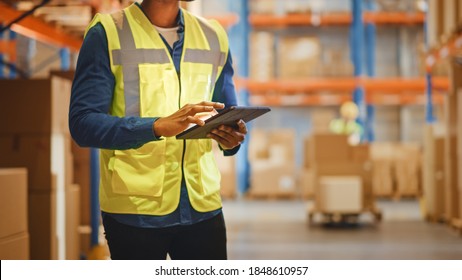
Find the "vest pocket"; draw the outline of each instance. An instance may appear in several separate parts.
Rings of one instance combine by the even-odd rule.
[[[113,192],[117,194],[141,196],[145,196],[158,197],[162,196],[164,176],[165,176],[165,139],[159,141],[151,142],[138,149],[124,150],[115,150],[113,163],[112,186]]]
[[[204,196],[206,196],[214,194],[220,190],[220,186],[221,176],[220,172],[216,164],[214,156],[212,152],[212,140],[205,139],[198,140],[198,160],[200,179],[202,186],[202,192]]]
[[[211,80],[211,76],[206,74],[195,74],[193,80],[195,81],[192,87],[191,93],[192,93],[191,99],[190,103],[199,103],[203,101],[210,101],[212,98]]]

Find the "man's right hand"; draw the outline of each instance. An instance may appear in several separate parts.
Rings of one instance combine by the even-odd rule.
[[[170,116],[164,117],[157,119],[154,123],[153,129],[156,137],[170,137],[175,136],[187,129],[190,124],[196,124],[202,126],[206,123],[195,114],[214,111],[216,109],[224,109],[224,103],[212,102],[207,102],[205,101],[197,104],[188,104],[184,106],[179,110]]]

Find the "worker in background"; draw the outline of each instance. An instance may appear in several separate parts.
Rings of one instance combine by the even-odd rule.
[[[140,4],[136,3],[121,11],[110,15],[97,14],[88,29],[80,53],[72,89],[69,122],[71,134],[76,142],[81,146],[100,148],[100,203],[104,228],[112,259],[166,259],[167,254],[173,259],[227,259],[226,234],[220,194],[220,176],[212,152],[212,139],[217,140],[226,157],[236,154],[248,130],[241,120],[235,128],[223,126],[214,130],[208,135],[209,139],[193,140],[178,140],[174,137],[192,124],[203,125],[204,121],[196,114],[218,110],[237,104],[233,79],[232,61],[225,30],[216,22],[199,18],[180,8],[179,0],[145,0]]]
[[[352,145],[356,145],[360,143],[362,131],[362,127],[356,121],[359,115],[359,111],[357,105],[353,102],[349,101],[342,104],[340,110],[341,118],[335,119],[330,122],[330,129],[332,133],[339,134],[344,134],[349,135],[349,143]]]

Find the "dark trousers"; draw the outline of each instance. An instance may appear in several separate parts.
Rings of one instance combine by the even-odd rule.
[[[104,217],[103,222],[105,233],[111,255],[111,259],[116,260],[165,260],[168,253],[171,259],[184,260],[222,260],[227,259],[226,236],[226,231],[223,214],[219,214],[211,219],[187,226],[177,226],[166,228],[142,228],[134,227],[122,224],[110,217]]]

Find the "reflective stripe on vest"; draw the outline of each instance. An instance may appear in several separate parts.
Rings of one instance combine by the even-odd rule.
[[[113,60],[113,64],[122,66],[124,85],[125,107],[125,116],[140,116],[140,95],[139,64],[145,63],[160,64],[169,63],[170,61],[168,56],[164,49],[137,49],[135,45],[135,40],[124,11],[114,14],[113,13],[112,17],[116,25],[121,47],[121,50],[112,50]]]
[[[226,54],[223,52],[221,52],[219,40],[217,35],[215,31],[211,29],[208,25],[205,25],[200,19],[199,21],[200,25],[208,41],[210,46],[210,50],[204,50],[186,49],[184,59],[185,62],[198,63],[207,63],[213,65],[211,80],[211,88],[213,89],[215,86],[218,71],[218,67],[224,67],[226,60]],[[219,56],[215,55],[219,52]],[[218,59],[215,58],[218,57]]]

